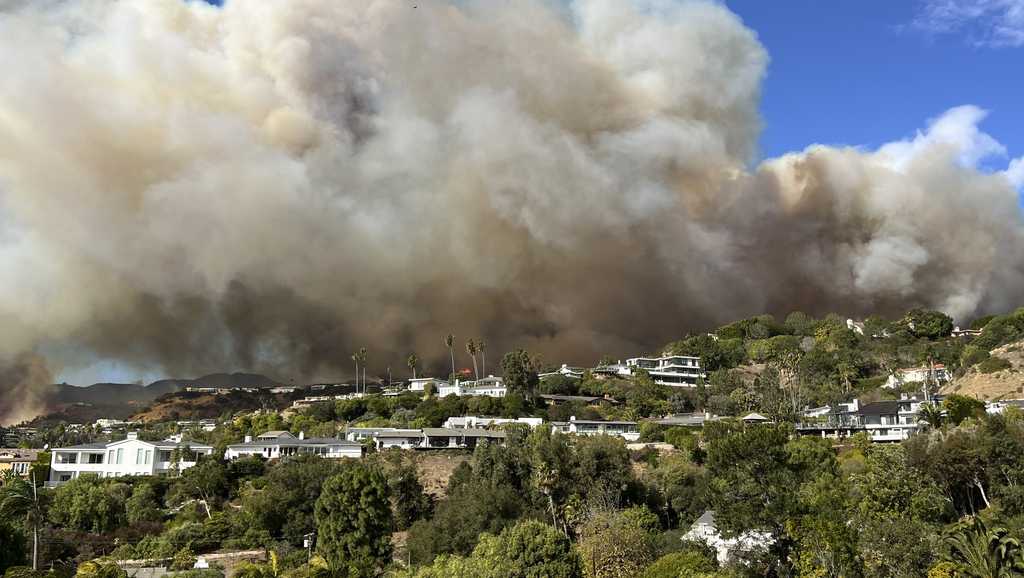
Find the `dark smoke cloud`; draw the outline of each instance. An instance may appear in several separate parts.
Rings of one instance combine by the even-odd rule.
[[[0,364],[0,415],[0,425],[19,423],[33,417],[46,408],[45,396],[48,391],[47,384],[52,384],[52,377],[43,358],[31,353],[23,353],[8,362]]]
[[[75,350],[76,360],[106,358],[179,375],[230,369],[265,370],[285,378],[336,375],[349,369],[349,352],[366,345],[373,370],[400,366],[406,352],[444,359],[441,335],[484,336],[494,361],[507,346],[525,346],[553,360],[591,361],[599,355],[646,351],[688,331],[761,311],[893,312],[913,304],[941,308],[959,317],[1011,307],[1024,284],[1024,238],[1018,200],[1021,161],[1002,174],[977,170],[980,160],[1006,152],[977,127],[986,113],[969,105],[946,112],[920,134],[871,151],[818,146],[752,167],[760,125],[757,109],[767,56],[753,33],[719,3],[640,0],[575,0],[568,15],[541,2],[498,3],[385,0],[232,0],[222,9],[176,0],[70,0],[61,3],[0,2],[0,262],[9,280],[0,290],[0,359],[38,350]]]

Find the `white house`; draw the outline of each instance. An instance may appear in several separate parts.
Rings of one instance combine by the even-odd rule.
[[[501,398],[507,396],[507,388],[504,386],[502,377],[489,376],[475,381],[467,381],[463,382],[458,380],[453,384],[446,382],[439,386],[437,394],[440,397],[445,397],[449,395],[464,396],[483,396]]]
[[[904,395],[902,399],[881,401],[865,404],[858,409],[855,415],[857,423],[865,429],[873,441],[882,442],[903,441],[918,430],[918,422],[917,415],[924,400],[908,397]]]
[[[616,375],[623,377],[633,377],[641,370],[646,370],[655,383],[668,386],[679,387],[695,387],[700,378],[706,377],[701,368],[699,357],[683,356],[663,356],[665,357],[649,358],[641,357],[627,359],[625,364],[619,363],[595,368],[595,372]]]
[[[473,449],[481,439],[504,443],[505,433],[501,431],[467,428],[435,428],[413,429],[383,428],[347,428],[346,438],[353,441],[372,439],[378,449],[396,448],[405,449],[437,449],[450,448]]]
[[[129,432],[126,439],[114,442],[85,444],[52,450],[50,478],[46,486],[53,487],[87,473],[101,477],[140,476],[152,476],[186,469],[196,464],[200,456],[213,454],[212,446],[195,443],[170,441],[152,442],[140,440],[136,432]],[[175,450],[181,451],[177,464],[173,463]]]
[[[569,422],[551,422],[553,431],[584,436],[599,435],[605,435],[621,437],[628,441],[636,441],[640,435],[637,422],[629,421],[578,420],[575,416],[571,416]]]
[[[539,374],[539,378],[543,379],[544,378],[559,375],[575,379],[582,379],[585,369],[580,367],[571,367],[566,364],[562,364],[560,368],[552,372],[548,372]]]
[[[414,392],[425,392],[427,385],[432,385],[436,391],[442,386],[448,385],[448,381],[432,377],[425,377],[423,378],[409,379],[408,390]]]
[[[892,389],[900,388],[907,383],[924,382],[941,384],[950,381],[950,375],[943,364],[935,364],[931,367],[927,366],[899,369],[894,374],[890,375],[884,387]]]
[[[442,427],[452,429],[481,428],[485,428],[508,423],[518,423],[525,424],[533,428],[537,427],[543,423],[543,419],[527,417],[513,418],[480,417],[476,416],[451,416],[444,423]]]
[[[335,438],[305,438],[304,432],[300,432],[297,438],[288,432],[284,431],[271,431],[260,435],[254,440],[251,436],[246,436],[245,443],[229,445],[225,453],[225,459],[235,459],[246,456],[260,456],[267,459],[278,459],[291,456],[311,454],[327,458],[361,458],[363,454],[363,446],[358,442]]]
[[[688,541],[696,541],[703,542],[715,550],[719,564],[727,564],[736,554],[768,549],[774,541],[769,533],[758,531],[748,531],[734,538],[724,538],[716,527],[713,510],[707,510],[694,523],[691,528],[681,539]]]

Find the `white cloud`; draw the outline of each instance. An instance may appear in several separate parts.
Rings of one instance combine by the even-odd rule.
[[[939,146],[951,149],[962,166],[975,168],[981,160],[991,157],[1005,157],[1007,153],[1005,147],[991,136],[978,128],[978,124],[987,116],[988,112],[974,105],[964,105],[949,109],[937,118],[931,120],[926,131],[917,133],[913,139],[896,141],[884,145],[878,151],[891,167],[899,170],[923,152]]]
[[[964,34],[970,43],[980,46],[1002,47],[1007,46],[1015,47],[1024,46],[1024,0],[922,0],[922,7],[910,26],[931,34]]]
[[[1024,156],[1023,156],[1016,159],[1012,160],[1004,174],[1016,188],[1020,189],[1024,188]]]

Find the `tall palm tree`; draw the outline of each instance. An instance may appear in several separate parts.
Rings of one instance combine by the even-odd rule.
[[[411,353],[407,359],[407,367],[411,370],[413,379],[417,379],[417,368],[419,364],[419,360],[417,355],[415,353]]]
[[[6,479],[0,492],[0,515],[7,518],[24,517],[28,525],[32,528],[33,536],[33,551],[32,558],[34,570],[38,570],[38,549],[40,529],[45,519],[45,510],[40,501],[33,474],[31,482],[19,477],[13,477]]]
[[[352,354],[351,358],[354,362],[355,368],[355,374],[356,380],[355,384],[356,388],[356,394],[359,390],[359,366],[360,360],[359,353],[357,352]]]
[[[486,342],[482,339],[477,339],[477,348],[481,355],[482,361],[482,368],[481,373],[483,376],[487,376],[486,367]]]
[[[366,391],[366,373],[367,351],[365,347],[361,347],[359,351],[360,363],[362,370],[362,390],[364,394]]]
[[[444,338],[444,342],[450,353],[451,363],[451,374],[453,377],[455,373],[454,354],[454,339],[455,339],[453,334],[447,334]],[[454,379],[452,376],[450,380]]]
[[[1008,578],[1012,576],[1020,576],[1024,571],[1024,552],[1019,541],[1008,536],[1009,532],[1004,527],[988,530],[980,518],[972,517],[955,525],[945,536],[944,541],[949,550],[946,556],[947,560],[955,564],[960,575],[971,578]]]
[[[478,351],[477,345],[474,339],[471,338],[466,341],[466,351],[471,355],[473,362],[475,379],[479,380],[480,377],[477,363],[477,359],[476,355]]]

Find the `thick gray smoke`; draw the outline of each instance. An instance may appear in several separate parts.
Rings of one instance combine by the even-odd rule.
[[[688,330],[762,311],[893,311],[911,305],[937,307],[960,317],[1010,307],[1024,285],[1024,229],[1013,182],[1022,170],[988,174],[976,168],[981,158],[1006,153],[977,127],[985,113],[971,106],[950,110],[917,136],[873,151],[818,146],[752,167],[760,125],[757,109],[768,57],[753,33],[721,4],[654,0],[575,0],[567,10],[536,1],[346,0],[229,0],[223,9],[175,0],[0,2],[0,262],[6,277],[0,289],[1,359],[35,350],[65,352],[64,365],[105,357],[181,375],[224,369],[274,370],[277,375],[316,376],[345,371],[354,348],[369,347],[371,369],[402,365],[400,355],[443,356],[442,334],[486,337],[493,357],[513,344],[544,352],[548,359],[587,362],[602,353],[622,354],[652,349]]]

